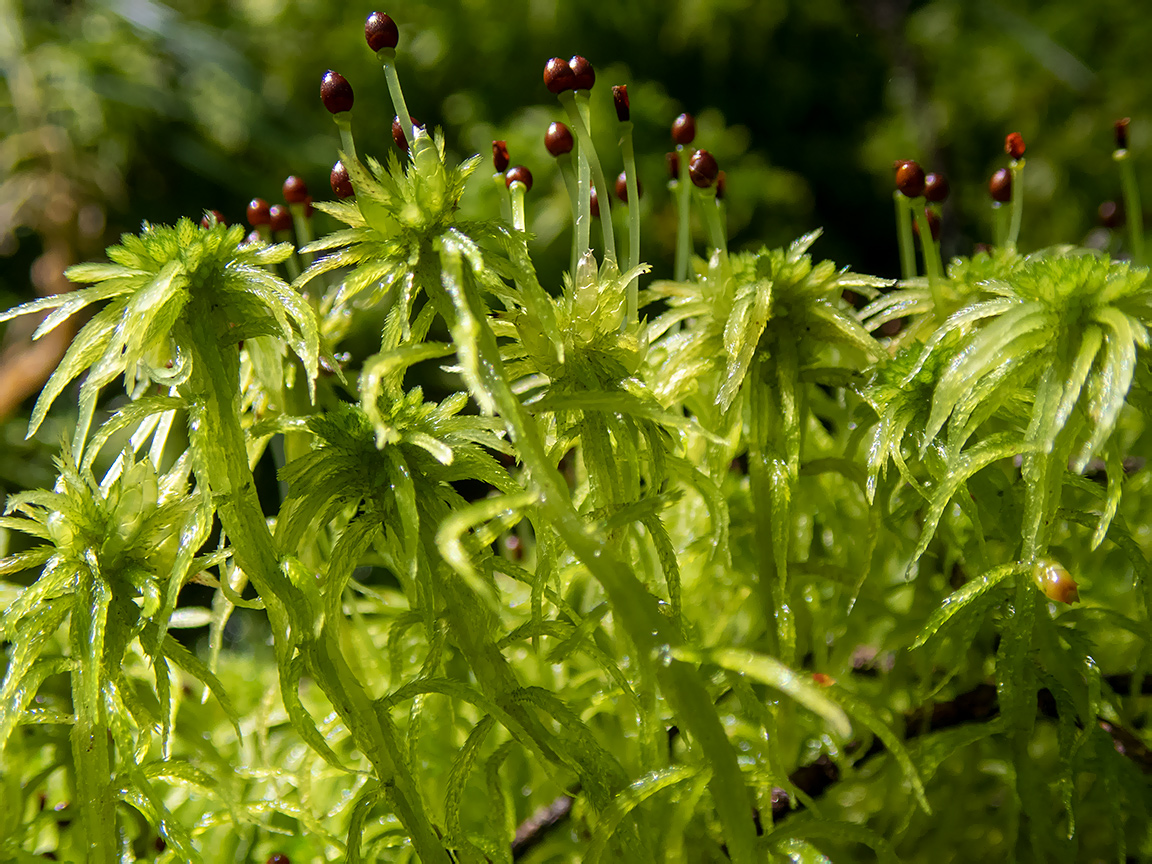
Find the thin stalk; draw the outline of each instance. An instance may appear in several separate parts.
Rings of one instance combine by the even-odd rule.
[[[513,219],[508,188],[504,174],[500,172],[493,173],[492,179],[498,190],[498,194],[500,205],[501,215],[504,221],[511,224]]]
[[[620,144],[622,151],[628,199],[627,213],[628,219],[629,239],[627,269],[631,270],[639,265],[640,257],[640,200],[634,154],[633,135],[633,124],[629,121],[620,124],[621,134]],[[634,323],[638,320],[638,276],[633,276],[627,287],[627,304],[624,327]]]
[[[424,285],[450,324],[456,320],[451,295],[460,304],[467,304],[470,315],[477,322],[476,339],[479,372],[485,390],[500,415],[538,493],[540,512],[607,593],[616,616],[644,660],[655,660],[656,673],[668,703],[698,743],[712,770],[711,789],[732,860],[738,864],[755,862],[755,831],[752,819],[752,801],[733,748],[696,667],[670,657],[667,649],[681,641],[674,626],[659,610],[656,598],[646,590],[629,565],[619,558],[602,533],[583,520],[574,507],[566,484],[547,454],[536,420],[531,417],[511,388],[504,370],[499,347],[475,288],[458,285],[448,292],[443,285]]]
[[[300,203],[288,204],[293,221],[295,231],[297,250],[311,243],[314,238],[311,226],[311,220],[306,214],[307,205]],[[313,254],[302,254],[298,253],[304,262],[304,266],[310,266],[314,258]]]
[[[906,281],[912,279],[917,275],[913,235],[911,224],[912,215],[909,206],[909,199],[898,190],[893,191],[896,212],[897,230],[902,279]]]
[[[578,241],[578,235],[577,226],[580,218],[579,203],[580,199],[578,182],[570,154],[565,152],[556,158],[569,197],[571,214],[573,221],[573,231],[570,256],[570,267],[569,272],[575,281],[578,261],[581,253]]]
[[[939,251],[934,240],[924,207],[926,202],[923,197],[909,200],[909,206],[913,208],[914,216],[919,235],[922,255],[937,316],[942,320],[944,316],[944,300],[942,290],[942,267]]]
[[[690,183],[688,175],[688,155],[683,145],[677,145],[678,177],[676,181],[677,219],[678,228],[674,275],[675,282],[687,280],[691,250],[690,201]]]
[[[341,151],[353,160],[357,158],[355,146],[351,129],[351,112],[347,111],[332,115],[338,128],[341,141]]]
[[[611,213],[610,192],[612,187],[608,185],[590,135],[590,126],[585,122],[589,114],[586,95],[565,91],[559,95],[560,102],[565,108],[569,116],[571,126],[576,133],[579,144],[579,154],[581,161],[581,180],[583,180],[583,164],[586,159],[591,172],[591,178],[597,188],[601,216],[600,220],[606,257],[610,257],[614,263],[618,261],[616,252]],[[585,252],[588,247],[585,243],[582,248]]]
[[[714,248],[720,250],[723,256],[727,256],[727,246],[726,233],[720,218],[720,205],[716,198],[714,189],[710,187],[697,190],[698,201],[708,235],[710,245]]]
[[[520,231],[524,231],[526,223],[525,218],[525,194],[527,190],[525,183],[518,181],[513,181],[508,188],[510,199],[513,226]]]
[[[1010,168],[1012,179],[1011,218],[1006,244],[1012,251],[1016,250],[1017,243],[1022,221],[1023,197],[1023,189],[1022,176],[1025,163],[1024,159],[1011,161]]]
[[[993,202],[992,206],[993,218],[993,234],[995,247],[1001,247],[1005,246],[1007,241],[1009,216],[1008,210],[1001,202]]]
[[[383,66],[390,95],[395,113],[398,118],[402,129],[409,144],[409,152],[414,154],[413,145],[415,141],[415,136],[412,119],[407,107],[400,83],[395,65],[395,58],[396,54],[394,48],[382,48],[376,53]]]
[[[200,455],[198,468],[219,504],[217,511],[232,548],[234,560],[252,582],[266,606],[274,638],[280,643],[292,634],[293,643],[287,650],[299,649],[308,670],[346,724],[357,745],[370,760],[380,783],[394,786],[391,799],[399,819],[411,835],[416,852],[424,861],[449,864],[450,860],[428,819],[413,779],[403,760],[394,735],[380,720],[370,699],[342,656],[328,625],[318,639],[299,632],[301,615],[308,615],[307,601],[279,567],[280,557],[257,497],[254,479],[248,465],[245,437],[240,422],[238,379],[238,353],[235,348],[220,349],[214,312],[206,297],[186,317],[194,347],[193,376],[188,385],[193,406],[190,421],[190,436]]]
[[[1133,163],[1127,149],[1118,149],[1113,154],[1113,159],[1118,163],[1121,180],[1126,218],[1129,230],[1131,255],[1133,263],[1140,266],[1144,265],[1144,227],[1140,194]]]

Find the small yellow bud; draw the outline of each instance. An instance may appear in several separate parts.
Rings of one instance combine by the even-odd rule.
[[[1062,565],[1051,559],[1042,558],[1037,560],[1033,567],[1033,578],[1040,591],[1051,600],[1067,604],[1079,602],[1078,586],[1076,582]]]

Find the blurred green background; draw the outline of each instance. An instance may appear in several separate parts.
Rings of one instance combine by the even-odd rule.
[[[1023,249],[1063,242],[1110,242],[1096,227],[1098,204],[1120,196],[1112,154],[1114,119],[1131,115],[1131,147],[1139,167],[1149,150],[1152,19],[1138,2],[1061,0],[1003,3],[986,0],[624,0],[615,4],[546,0],[442,0],[383,7],[400,22],[399,68],[411,111],[425,123],[442,126],[455,158],[489,150],[493,138],[508,139],[513,162],[528,165],[537,178],[528,209],[541,273],[556,286],[567,256],[567,205],[542,134],[563,112],[541,84],[542,65],[552,55],[586,54],[596,67],[595,126],[605,171],[620,171],[609,85],[629,84],[644,196],[644,255],[658,278],[670,275],[674,219],[664,168],[671,120],[684,109],[698,116],[698,145],[713,150],[728,175],[729,220],[733,247],[781,244],[819,225],[826,229],[814,252],[858,270],[894,277],[898,269],[891,205],[892,160],[909,157],[950,176],[953,192],[944,214],[944,253],[965,253],[991,233],[985,180],[1004,163],[1003,136],[1019,130],[1028,142]],[[239,221],[251,196],[278,200],[281,180],[291,172],[305,177],[316,197],[330,197],[327,176],[337,151],[337,131],[318,99],[319,81],[328,67],[344,73],[357,92],[354,122],[359,150],[383,157],[392,147],[388,128],[392,113],[383,75],[362,37],[362,22],[374,4],[338,4],[316,0],[185,0],[168,6],[156,0],[0,0],[0,305],[65,288],[58,273],[69,263],[97,256],[121,232],[214,208]],[[472,212],[497,213],[493,186],[482,169],[467,199]],[[27,333],[13,328],[5,335],[9,354]]]

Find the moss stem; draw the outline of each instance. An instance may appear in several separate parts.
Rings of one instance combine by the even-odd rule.
[[[912,279],[917,275],[912,227],[912,215],[909,206],[909,198],[896,189],[893,193],[896,213],[898,243],[901,267],[901,278],[905,281]]]
[[[674,275],[675,281],[685,281],[688,276],[689,263],[691,255],[690,195],[690,183],[688,175],[688,155],[683,145],[677,145],[676,154],[678,165],[678,177],[676,181],[677,221],[677,240]]]
[[[632,270],[640,264],[640,199],[634,153],[633,134],[633,125],[630,120],[620,124],[621,135],[620,144],[622,151],[628,200],[627,212],[629,233],[627,269]],[[627,288],[627,305],[624,326],[630,325],[638,321],[638,276],[633,276],[629,281]]]

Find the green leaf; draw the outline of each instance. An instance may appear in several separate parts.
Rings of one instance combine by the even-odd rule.
[[[671,655],[675,659],[698,664],[710,664],[742,674],[778,690],[825,719],[840,738],[847,740],[851,734],[851,724],[843,709],[827,696],[823,689],[811,681],[810,677],[796,672],[771,656],[741,649],[726,649],[698,650],[687,648],[672,648]]]
[[[912,649],[921,647],[957,615],[975,606],[976,601],[984,596],[1008,577],[1018,573],[1029,571],[1031,566],[1013,562],[995,567],[987,571],[977,578],[971,580],[948,596],[933,613],[928,622],[912,644]]]

